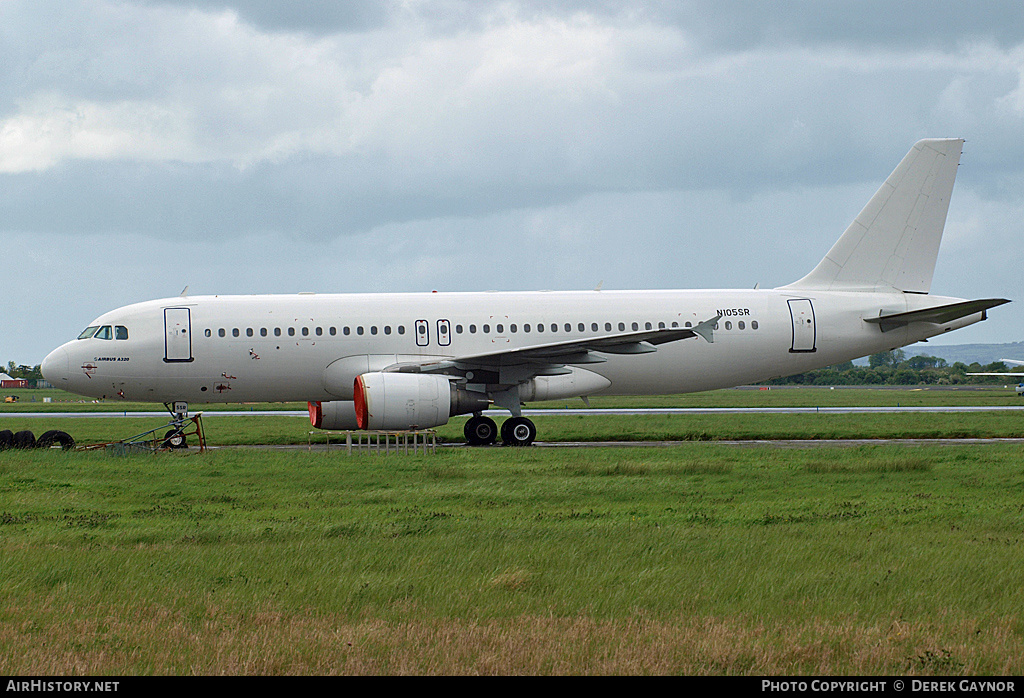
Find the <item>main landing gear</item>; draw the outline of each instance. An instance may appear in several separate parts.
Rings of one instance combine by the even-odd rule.
[[[500,433],[502,444],[506,446],[530,446],[536,438],[536,428],[532,421],[522,416],[507,419],[501,426]],[[473,446],[491,445],[497,441],[499,431],[493,419],[479,415],[475,415],[467,421],[464,430],[467,444]]]

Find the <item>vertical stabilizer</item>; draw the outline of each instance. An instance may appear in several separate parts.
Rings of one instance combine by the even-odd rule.
[[[798,289],[884,291],[897,290],[916,293],[929,292],[963,143],[963,139],[928,139],[917,142],[825,257],[809,275],[783,288]]]

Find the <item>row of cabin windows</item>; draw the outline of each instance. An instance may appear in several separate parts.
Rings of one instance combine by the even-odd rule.
[[[614,325],[610,322],[604,322],[603,327],[604,331],[610,332],[616,329],[621,332],[627,331],[627,323],[619,322]],[[541,333],[545,332],[545,325],[541,324],[534,325],[524,324],[521,329],[526,333],[534,331]],[[672,322],[668,325],[664,322],[657,322],[657,329],[666,329],[670,327],[676,329],[680,327],[679,322]],[[590,332],[596,332],[602,331],[600,323],[592,322],[590,326]],[[630,331],[640,331],[641,327],[639,322],[631,322],[628,327]],[[505,330],[504,324],[496,324],[495,328],[496,334],[503,334]],[[586,323],[578,323],[576,331],[583,333],[587,331]],[[644,330],[651,330],[655,329],[653,322],[646,322],[642,324]],[[517,333],[520,328],[517,324],[512,323],[508,328],[511,333]],[[557,323],[551,323],[549,327],[552,333],[559,332],[559,327]],[[564,332],[569,333],[573,331],[571,323],[564,323]],[[469,333],[473,334],[477,332],[477,327],[474,323],[468,326]],[[457,324],[454,331],[458,334],[464,333],[462,324]],[[490,324],[483,324],[482,331],[486,334],[491,332]],[[750,321],[750,328],[755,330],[759,327],[757,321]],[[738,329],[746,329],[746,323],[741,320],[738,324]],[[732,321],[725,323],[725,329],[732,330]],[[693,326],[691,322],[685,322],[683,328],[689,328]],[[421,333],[425,332],[425,328],[421,327]]]
[[[280,337],[286,334],[290,337],[299,336],[306,337],[313,336],[320,337],[325,335],[324,327],[317,327],[313,328],[305,327],[298,328],[290,327],[283,331],[280,327],[270,330],[261,327],[258,331],[259,336],[264,337],[273,336]],[[227,337],[229,330],[220,327],[217,331],[217,337]],[[230,330],[231,337],[241,337],[243,330],[235,328]],[[256,331],[252,328],[245,328],[244,333],[246,337],[255,337]],[[339,333],[336,327],[328,327],[326,333],[330,336],[335,336]],[[381,329],[385,335],[391,335],[393,330],[391,326],[385,326]],[[377,335],[379,331],[378,326],[369,326],[369,334]],[[364,327],[359,326],[355,328],[356,335],[364,335],[366,331]],[[342,327],[342,334],[348,336],[353,332],[351,327]],[[398,326],[396,330],[399,335],[405,334],[405,326]],[[210,329],[205,329],[205,337],[211,337],[214,332]]]
[[[325,334],[324,328],[320,327],[311,328],[307,327],[296,328],[290,327],[283,331],[281,328],[273,328],[272,335],[280,338],[285,331],[288,337],[300,336],[305,337],[314,336],[319,337]],[[559,325],[553,322],[547,327],[543,324],[532,325],[528,323],[521,326],[524,333],[542,333],[549,331],[556,334],[559,330]],[[604,331],[610,332],[616,329],[621,332],[627,331],[627,325],[624,321],[614,324],[606,321],[603,325]],[[391,326],[387,325],[380,328],[373,326],[368,327],[370,335],[377,335],[380,330],[385,335],[391,335],[394,330]],[[680,328],[679,322],[671,322],[669,326],[664,322],[657,322],[657,329]],[[494,326],[494,331],[500,335],[505,333],[505,325],[500,323]],[[590,324],[590,332],[601,332],[601,324],[594,322]],[[640,323],[634,321],[628,325],[630,331],[640,331]],[[262,337],[268,337],[272,332],[266,328],[260,328],[257,333]],[[479,329],[485,334],[491,334],[491,324],[483,324]],[[241,337],[243,330],[234,327],[230,332],[232,337]],[[252,328],[247,328],[243,331],[246,337],[254,337],[257,331]],[[463,334],[467,328],[460,324],[455,324],[455,334]],[[508,327],[510,333],[518,333],[520,326],[512,322]],[[468,334],[476,334],[479,330],[477,324],[469,324]],[[229,330],[221,328],[217,330],[217,337],[227,337]],[[587,331],[586,323],[577,323],[577,331],[583,333]],[[361,336],[367,332],[363,326],[356,326],[355,334]],[[342,335],[347,336],[352,335],[352,327],[342,327]],[[644,322],[643,330],[655,330],[653,322]],[[330,336],[337,336],[337,327],[329,327],[326,332]],[[571,323],[565,323],[562,327],[566,333],[571,333],[573,328]],[[426,334],[427,328],[425,324],[419,324],[418,331],[421,335]],[[405,327],[401,325],[394,329],[400,336],[405,334]],[[742,330],[746,329],[746,321],[738,321],[737,329]],[[752,320],[749,325],[752,330],[758,330],[757,320]],[[725,321],[725,330],[733,330],[732,321]],[[212,329],[207,329],[204,336],[211,337],[213,333]],[[692,322],[685,322],[683,327],[692,328]],[[128,338],[126,329],[124,338]]]

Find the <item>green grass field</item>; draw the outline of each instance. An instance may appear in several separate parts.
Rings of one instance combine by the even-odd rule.
[[[5,452],[0,463],[0,672],[7,674],[577,674],[1019,674],[1024,668],[1024,597],[1019,585],[1024,484],[1019,447],[889,445],[788,450],[698,443],[659,449],[441,449],[433,456],[372,456],[224,449],[205,454],[111,457],[101,453]]]
[[[706,441],[748,439],[951,438],[1024,438],[1024,420],[1017,412],[990,412],[964,413],[846,414],[647,415],[640,417],[571,415],[535,417],[540,441]],[[985,388],[955,389],[877,389],[778,388],[771,390],[737,389],[687,395],[591,398],[592,407],[773,407],[930,406],[951,405],[976,407],[1018,405],[1024,402],[1010,390]],[[0,429],[30,429],[37,435],[53,428],[69,432],[80,445],[121,440],[161,425],[160,418],[101,418],[105,412],[163,411],[162,404],[82,401],[62,391],[23,391],[19,403],[0,406]],[[300,444],[309,442],[310,425],[304,417],[207,416],[204,420],[211,444]],[[247,412],[252,411],[305,410],[304,403],[280,403],[276,404],[193,406],[193,412],[204,410]],[[97,413],[97,419],[38,418],[18,420],[17,413],[48,412]],[[437,429],[440,442],[462,442],[463,416]],[[530,404],[530,407],[584,407],[581,400]],[[50,397],[57,402],[42,403],[42,397]]]
[[[780,414],[597,416],[572,415],[535,417],[539,442],[652,441],[708,441],[788,439],[1024,438],[1024,415],[1017,412],[981,412],[971,413],[829,414]],[[207,416],[203,418],[207,440],[212,445],[305,445],[311,441],[309,421],[303,417]],[[67,431],[81,445],[119,441],[160,426],[162,418],[37,418],[20,420],[11,417],[0,419],[0,428],[32,430],[37,436],[52,428]],[[464,418],[457,418],[436,430],[439,443],[462,443]],[[328,437],[322,432],[313,432],[313,443],[325,443]]]
[[[545,416],[535,420],[544,441],[685,441],[668,447],[526,448],[443,447],[430,456],[371,455],[234,448],[230,444],[306,444],[310,425],[303,417],[205,417],[211,451],[115,457],[99,452],[11,451],[0,453],[0,672],[10,675],[137,674],[726,674],[1016,675],[1024,671],[1024,594],[1019,585],[1024,531],[1024,473],[1020,445],[846,445],[795,449],[715,443],[732,439],[1024,437],[1019,413],[985,412],[960,414]],[[730,391],[655,399],[653,406],[791,406],[861,404],[1017,404],[1006,391],[812,390]],[[64,429],[82,443],[116,440],[158,426],[159,419],[89,417],[24,419],[0,417],[0,428]],[[438,430],[441,441],[461,441],[462,418]],[[633,399],[608,399],[593,406],[635,406]]]

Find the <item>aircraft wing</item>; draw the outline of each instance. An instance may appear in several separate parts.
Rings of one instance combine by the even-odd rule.
[[[984,312],[991,308],[1010,302],[1008,299],[982,299],[955,303],[918,310],[891,314],[868,318],[864,318],[865,322],[878,324],[883,333],[909,324],[913,322],[926,322],[938,324],[944,324],[980,312]]]
[[[601,354],[643,354],[657,351],[658,345],[690,338],[700,337],[713,344],[713,328],[721,318],[720,314],[691,328],[671,328],[602,335],[493,351],[421,363],[413,362],[398,363],[384,368],[385,372],[439,373],[461,375],[468,371],[482,370],[498,371],[504,367],[520,366],[526,369],[516,373],[530,377],[541,375],[555,375],[569,372],[563,365],[597,363],[607,361]],[[502,384],[509,381],[497,380]]]

